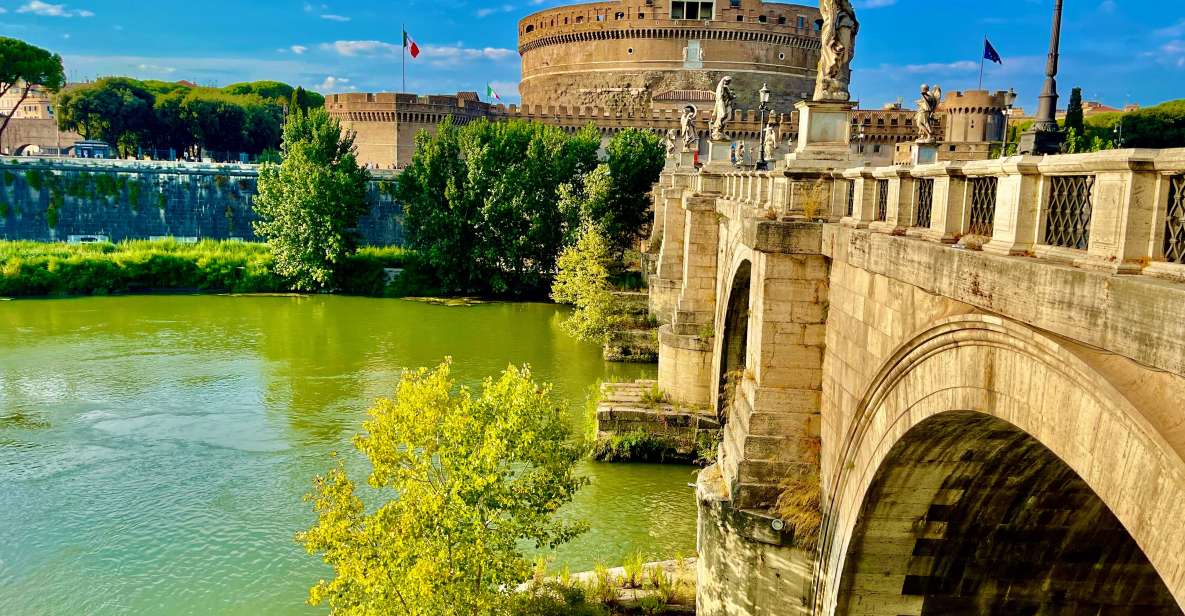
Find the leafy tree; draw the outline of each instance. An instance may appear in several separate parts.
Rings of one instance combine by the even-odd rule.
[[[155,128],[152,139],[154,146],[160,148],[171,148],[179,152],[191,152],[197,142],[190,125],[185,106],[185,100],[189,93],[188,88],[180,88],[167,93],[157,95],[154,102]]]
[[[89,139],[100,139],[117,146],[122,154],[127,155],[150,139],[155,122],[154,106],[155,96],[137,80],[120,77],[110,77],[82,86],[61,92],[57,97],[56,106],[58,124],[61,129],[74,131]]]
[[[611,247],[605,235],[595,226],[585,225],[576,244],[564,250],[557,261],[557,272],[552,288],[551,297],[555,302],[571,305],[575,308],[562,324],[566,332],[581,340],[604,344],[607,336],[620,320],[620,313],[615,308],[612,286],[609,277],[609,266],[612,262]]]
[[[184,83],[178,82],[169,82],[158,80],[142,80],[143,86],[155,96],[158,97],[180,91],[188,91],[192,87]]]
[[[307,114],[291,113],[284,128],[281,164],[265,163],[260,167],[255,210],[260,219],[253,224],[256,233],[267,240],[273,254],[277,273],[292,278],[295,288],[308,291],[328,288],[333,284],[335,267],[357,248],[356,229],[357,219],[368,211],[367,192],[368,173],[358,163],[355,156],[353,135],[342,133],[339,120],[330,117],[324,109],[316,109]]]
[[[600,226],[616,251],[620,252],[630,247],[641,235],[645,227],[651,203],[650,193],[665,163],[665,153],[659,139],[653,132],[637,129],[627,129],[615,135],[607,147],[608,157],[607,163],[612,182],[606,210],[590,212],[593,221]]]
[[[16,106],[23,104],[35,85],[55,93],[66,84],[61,56],[13,38],[0,37],[0,98],[15,89],[20,92]],[[4,133],[11,119],[11,115],[0,117],[0,137]]]
[[[1082,89],[1076,86],[1072,90],[1067,109],[1067,113],[1064,121],[1064,125],[1067,130],[1072,129],[1076,131],[1078,135],[1084,135],[1086,131],[1082,101]]]
[[[276,101],[287,101],[291,96],[294,90],[292,86],[278,81],[256,81],[231,84],[221,89],[224,93],[237,96],[244,95],[255,95],[265,99]]]
[[[396,193],[404,207],[404,223],[411,246],[419,251],[424,264],[437,274],[445,292],[527,294],[545,290],[557,256],[569,233],[568,222],[556,206],[560,185],[595,167],[599,137],[590,128],[573,135],[543,124],[518,121],[493,123],[482,119],[459,128],[446,119],[433,136],[423,132],[416,136],[417,150],[409,167],[399,177]]]
[[[320,554],[335,570],[335,577],[310,589],[310,604],[328,603],[334,613],[445,616],[509,613],[513,589],[528,578],[533,568],[520,549],[525,542],[550,549],[575,537],[584,526],[555,520],[554,515],[587,481],[575,473],[584,448],[572,440],[572,434],[549,387],[535,384],[528,369],[509,368],[497,379],[485,379],[479,394],[454,384],[448,361],[435,369],[404,373],[393,399],[378,400],[355,443],[373,466],[367,482],[374,492],[360,495],[341,462],[325,476],[317,477],[309,496],[318,518],[314,526],[297,537],[310,553]],[[369,512],[363,500],[382,503]]]

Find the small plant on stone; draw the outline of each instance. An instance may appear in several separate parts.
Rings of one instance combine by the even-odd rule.
[[[659,615],[666,612],[666,603],[660,598],[656,596],[648,596],[639,601],[639,608],[644,615],[649,616]]]
[[[664,567],[658,566],[650,570],[650,583],[656,591],[656,597],[660,599],[665,604],[671,604],[677,602],[678,596],[678,592],[677,583],[667,571]]]
[[[645,569],[645,561],[641,551],[636,551],[626,559],[623,565],[624,575],[621,581],[624,588],[636,589],[642,587],[644,579]]]
[[[670,403],[670,397],[655,383],[642,392],[640,401],[645,406],[649,408],[654,408],[661,405]]]
[[[615,602],[618,597],[618,586],[613,576],[605,565],[597,563],[594,568],[594,579],[591,585],[590,594],[595,601],[604,604],[609,604]]]

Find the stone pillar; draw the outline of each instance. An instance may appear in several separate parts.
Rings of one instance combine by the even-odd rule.
[[[716,276],[719,227],[716,210],[717,191],[708,193],[696,192],[683,195],[682,208],[685,214],[682,284],[671,324],[662,326],[659,331],[659,387],[677,403],[704,406],[710,405],[712,386],[711,368],[712,360],[711,346],[715,324]],[[706,178],[702,176],[713,175],[706,168],[697,179],[698,185],[720,186],[722,177]]]
[[[683,188],[661,188],[659,197],[664,203],[662,210],[664,232],[655,275],[649,279],[650,307],[650,314],[657,318],[660,324],[668,324],[673,321],[675,306],[683,283],[683,257],[687,215],[682,206]]]
[[[917,179],[934,179],[931,212],[931,223],[928,228],[916,230],[916,235],[928,240],[951,244],[957,242],[963,228],[963,212],[967,202],[967,182],[962,171],[962,162],[946,162],[914,168],[913,172]]]
[[[854,191],[852,215],[843,219],[841,223],[847,226],[866,229],[875,218],[876,194],[876,179],[873,174],[874,167],[866,166],[847,169],[843,173],[844,177],[854,182]]]
[[[992,239],[982,247],[985,252],[1003,255],[1018,255],[1031,254],[1037,241],[1041,195],[1041,177],[1037,166],[1041,158],[1029,156],[1018,156],[991,162],[998,166],[994,174],[999,176]],[[965,219],[969,221],[971,196],[969,190],[967,212]]]
[[[874,173],[876,180],[887,180],[886,216],[884,221],[874,221],[869,224],[869,228],[873,231],[898,235],[904,234],[906,229],[912,224],[916,195],[912,176],[908,167],[895,167],[878,168]],[[874,189],[873,195],[874,201],[874,220],[877,195]]]
[[[799,114],[799,132],[798,143],[795,151],[785,157],[789,166],[798,160],[826,160],[847,161],[851,156],[850,148],[851,134],[851,110],[858,105],[853,102],[800,101],[796,106]]]

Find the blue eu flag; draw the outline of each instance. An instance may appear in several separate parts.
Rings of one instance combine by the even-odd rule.
[[[997,51],[990,42],[989,40],[985,39],[984,59],[999,64],[1003,64],[1001,57]]]

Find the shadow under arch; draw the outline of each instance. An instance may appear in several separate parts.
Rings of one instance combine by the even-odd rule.
[[[1112,512],[1073,470],[1037,440],[1001,419],[969,411],[954,411],[933,416],[915,426],[893,445],[864,499],[840,583],[836,614],[1118,614],[1181,614],[1163,580]]]
[[[940,415],[958,417],[965,425],[949,432],[952,447],[976,441],[967,422],[977,414],[998,422],[987,434],[1015,431],[1027,438],[1012,442],[1033,454],[1037,444],[1068,469],[1110,513],[1150,565],[1176,605],[1151,607],[1176,614],[1185,599],[1185,509],[1185,462],[1124,395],[1061,341],[1021,324],[988,314],[965,314],[942,319],[904,341],[882,365],[850,417],[836,418],[842,436],[824,460],[826,504],[813,600],[819,613],[843,613],[840,603],[856,612],[851,591],[872,578],[856,579],[860,565],[847,562],[864,537],[891,532],[923,532],[933,504],[936,516],[956,503],[937,499],[963,495],[955,492],[914,493],[887,500],[875,496],[884,468],[899,468],[901,472],[934,473],[927,484],[937,491],[958,469],[926,468],[923,463],[894,464],[895,448],[915,428]],[[902,569],[889,570],[896,560],[887,554],[877,575],[882,600],[894,614],[951,613],[935,607],[923,612],[925,595],[936,577],[931,566],[938,561],[913,539],[904,540],[909,550]],[[877,523],[898,525],[887,530],[864,523],[906,497],[923,503],[925,513]],[[992,457],[993,465],[1015,468],[1027,462]],[[1051,477],[1065,477],[1046,458],[1041,458]],[[915,549],[930,560],[913,563]],[[943,451],[938,441],[931,440],[932,451]],[[1100,613],[1133,613],[1125,608]],[[906,589],[906,576],[914,576],[911,587]],[[969,478],[967,489],[980,488]],[[930,531],[947,523],[938,520]]]
[[[716,411],[721,427],[725,426],[735,396],[737,384],[743,379],[743,374],[747,367],[748,336],[752,271],[752,263],[746,258],[738,266],[733,276],[722,321],[723,329],[720,346],[720,357],[717,377],[716,400]]]

